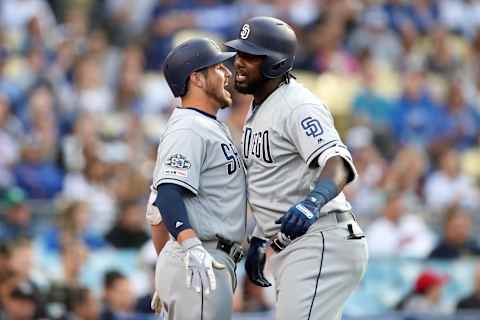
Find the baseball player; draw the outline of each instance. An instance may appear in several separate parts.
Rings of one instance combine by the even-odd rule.
[[[152,235],[157,251],[161,251],[157,261],[155,279],[156,291],[151,305],[156,308],[161,298],[165,319],[172,320],[221,320],[232,319],[232,296],[236,284],[235,265],[243,256],[239,243],[244,239],[246,226],[246,180],[244,168],[226,125],[216,119],[217,110],[231,104],[231,97],[226,88],[232,73],[222,64],[236,53],[223,53],[214,42],[208,39],[201,38],[187,41],[172,50],[164,62],[164,73],[168,84],[175,97],[181,97],[181,106],[175,109],[169,120],[160,142],[147,214],[147,219],[152,226]],[[161,250],[161,223],[165,226],[171,238]]]
[[[271,245],[274,251],[270,261],[276,286],[276,320],[340,319],[343,305],[363,276],[367,262],[367,245],[361,230],[342,191],[345,185],[354,180],[357,174],[350,153],[341,140],[334,126],[333,118],[326,105],[299,83],[290,73],[293,66],[297,41],[294,31],[283,21],[268,17],[255,17],[248,20],[241,28],[238,39],[228,41],[225,45],[238,51],[235,60],[235,88],[241,93],[253,95],[253,103],[246,118],[242,146],[243,156],[247,169],[248,195],[257,224],[252,236],[246,259],[246,270],[249,277],[255,284],[266,287],[271,285],[263,274],[266,247]]]

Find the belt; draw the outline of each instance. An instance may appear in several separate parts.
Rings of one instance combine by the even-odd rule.
[[[340,223],[355,220],[354,214],[350,211],[331,211],[319,217],[316,223],[322,223],[322,219],[323,220],[334,218],[336,221],[336,223]],[[278,253],[284,249],[292,240],[286,236],[280,233],[278,233],[271,241],[270,245],[273,250]],[[348,229],[351,234],[350,236],[352,239],[356,236],[353,233],[353,228],[349,224]]]
[[[243,247],[239,244],[235,242],[228,239],[226,239],[221,236],[217,234],[216,236],[218,240],[219,241],[208,241],[204,242],[204,244],[208,243],[209,244],[211,243],[215,245],[215,248],[224,252],[236,263],[240,262],[240,261],[244,256],[244,252]]]

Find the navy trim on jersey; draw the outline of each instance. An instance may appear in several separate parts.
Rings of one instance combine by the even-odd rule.
[[[216,116],[215,116],[204,111],[194,107],[176,107],[179,109],[183,109],[192,110],[200,113],[205,116],[206,116],[215,120],[217,120]]]
[[[307,157],[306,163],[309,164],[312,159],[316,154],[316,153],[326,147],[326,146],[332,144],[330,143],[338,142],[338,140],[332,140],[328,142],[319,147],[312,152],[308,158]],[[325,149],[318,154],[318,156],[326,150],[330,148],[335,146],[336,145],[331,145],[331,146]]]
[[[204,318],[203,313],[204,315],[204,292],[203,283],[201,283],[201,320],[205,319]]]
[[[160,184],[169,183],[176,184],[185,188],[192,192],[195,195],[199,194],[198,193],[198,189],[197,189],[190,184],[184,181],[179,179],[173,178],[167,177],[169,178],[163,178],[157,181],[154,185],[155,189],[156,187],[157,189]]]
[[[310,320],[311,315],[313,307],[314,302],[315,300],[318,287],[319,280],[321,275],[324,257],[325,247],[325,238],[323,232],[321,232],[322,238],[322,250],[321,259],[320,263],[319,272],[317,276],[314,294],[312,300],[310,307],[308,316],[307,320]]]

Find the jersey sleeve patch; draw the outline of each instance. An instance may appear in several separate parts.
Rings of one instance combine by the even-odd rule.
[[[169,155],[164,163],[169,167],[180,169],[185,169],[184,171],[188,170],[191,166],[191,162],[183,155],[178,153],[174,153],[176,154]]]
[[[165,165],[163,173],[166,175],[171,175],[181,177],[188,177],[188,171],[191,167],[191,162],[183,155],[179,153],[175,153],[168,156],[165,162]]]

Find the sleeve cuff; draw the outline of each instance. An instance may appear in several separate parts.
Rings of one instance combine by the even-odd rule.
[[[154,183],[154,188],[157,189],[160,184],[170,183],[178,185],[187,189],[193,193],[196,197],[198,194],[198,189],[196,188],[192,185],[182,180],[173,178],[162,178]]]
[[[329,159],[335,156],[339,156],[343,158],[349,166],[353,175],[353,179],[348,182],[352,182],[356,180],[358,175],[357,171],[354,165],[353,160],[348,149],[342,144],[338,144],[340,145],[335,145],[334,147],[323,150],[325,151],[318,155],[318,165],[322,168],[324,167],[328,159]]]

